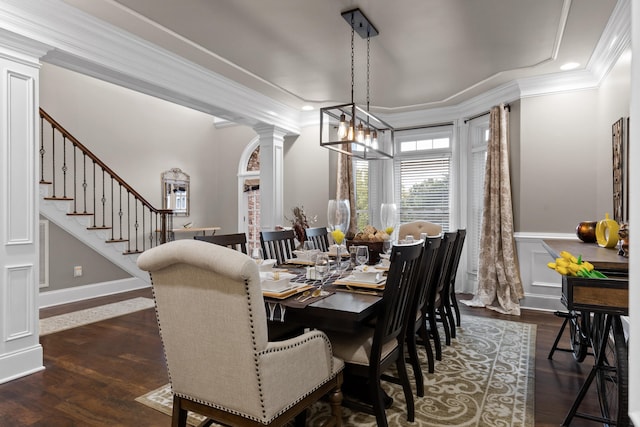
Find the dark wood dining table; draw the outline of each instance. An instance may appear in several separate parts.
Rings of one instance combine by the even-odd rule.
[[[285,309],[283,318],[271,321],[292,325],[317,329],[351,333],[355,333],[365,326],[382,308],[382,298],[380,294],[360,293],[356,290],[352,292],[344,290],[336,290],[336,286],[331,283],[339,276],[335,275],[322,286],[330,295],[317,299],[306,305],[298,304],[296,300],[297,296],[290,297],[290,301],[265,298],[266,303],[282,304]],[[291,272],[304,275],[304,269],[288,267]]]

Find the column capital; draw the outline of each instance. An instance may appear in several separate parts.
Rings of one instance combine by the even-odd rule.
[[[263,139],[270,139],[282,141],[284,140],[284,136],[288,134],[286,130],[273,125],[261,123],[253,127],[254,131],[258,134],[261,143]]]

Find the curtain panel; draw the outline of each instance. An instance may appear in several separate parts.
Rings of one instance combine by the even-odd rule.
[[[490,132],[486,163],[483,208],[479,256],[478,287],[473,300],[463,301],[466,305],[486,307],[505,314],[520,315],[520,300],[525,296],[520,276],[514,233],[509,164],[509,140],[508,109],[502,104],[491,109],[490,116]]]

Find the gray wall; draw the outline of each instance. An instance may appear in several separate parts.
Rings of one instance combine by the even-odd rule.
[[[579,221],[603,219],[606,212],[612,213],[612,156],[611,125],[618,119],[629,115],[630,74],[629,60],[623,57],[607,77],[599,89],[577,91],[521,99],[520,105],[520,142],[518,150],[520,170],[514,200],[518,201],[516,212],[516,232],[546,232],[573,233]]]
[[[53,291],[61,289],[128,278],[131,276],[86,245],[53,223],[49,221],[49,286],[40,290],[44,292]],[[74,277],[74,266],[82,266],[82,276]]]
[[[283,209],[286,217],[291,219],[292,215],[291,209],[295,206],[303,206],[308,217],[317,216],[317,226],[326,226],[327,201],[336,195],[330,195],[329,188],[330,177],[335,181],[335,174],[330,176],[330,150],[320,147],[319,142],[319,126],[310,126],[302,129],[300,135],[296,138],[286,138],[284,156],[284,188]],[[283,220],[283,224],[290,225],[290,224]]]

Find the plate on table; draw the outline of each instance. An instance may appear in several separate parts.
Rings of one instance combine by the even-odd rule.
[[[314,249],[312,250],[294,250],[293,253],[296,257],[295,259],[298,259],[304,261],[314,262],[316,257],[319,252],[320,254],[320,250]]]
[[[384,289],[386,282],[386,277],[383,277],[378,280],[371,280],[369,281],[365,280],[357,279],[352,275],[343,278],[335,281],[334,284],[355,287],[368,288],[377,289],[379,290]]]
[[[277,299],[285,299],[289,297],[313,288],[313,286],[308,284],[300,283],[292,283],[289,287],[284,289],[279,292],[274,292],[263,290],[262,292],[264,297],[267,297]]]
[[[263,290],[267,290],[277,292],[281,290],[290,286],[289,283],[290,280],[296,277],[297,275],[286,272],[271,271],[269,272],[260,272],[260,276],[261,286]]]
[[[355,280],[368,283],[378,283],[382,278],[383,274],[383,270],[379,269],[375,266],[361,265],[354,268],[351,274]]]
[[[315,261],[306,260],[298,258],[292,258],[286,260],[286,264],[303,265],[307,266],[311,266],[315,265]]]
[[[259,264],[258,264],[260,272],[267,272],[272,270],[274,266],[277,262],[277,260],[273,259],[265,259]]]

